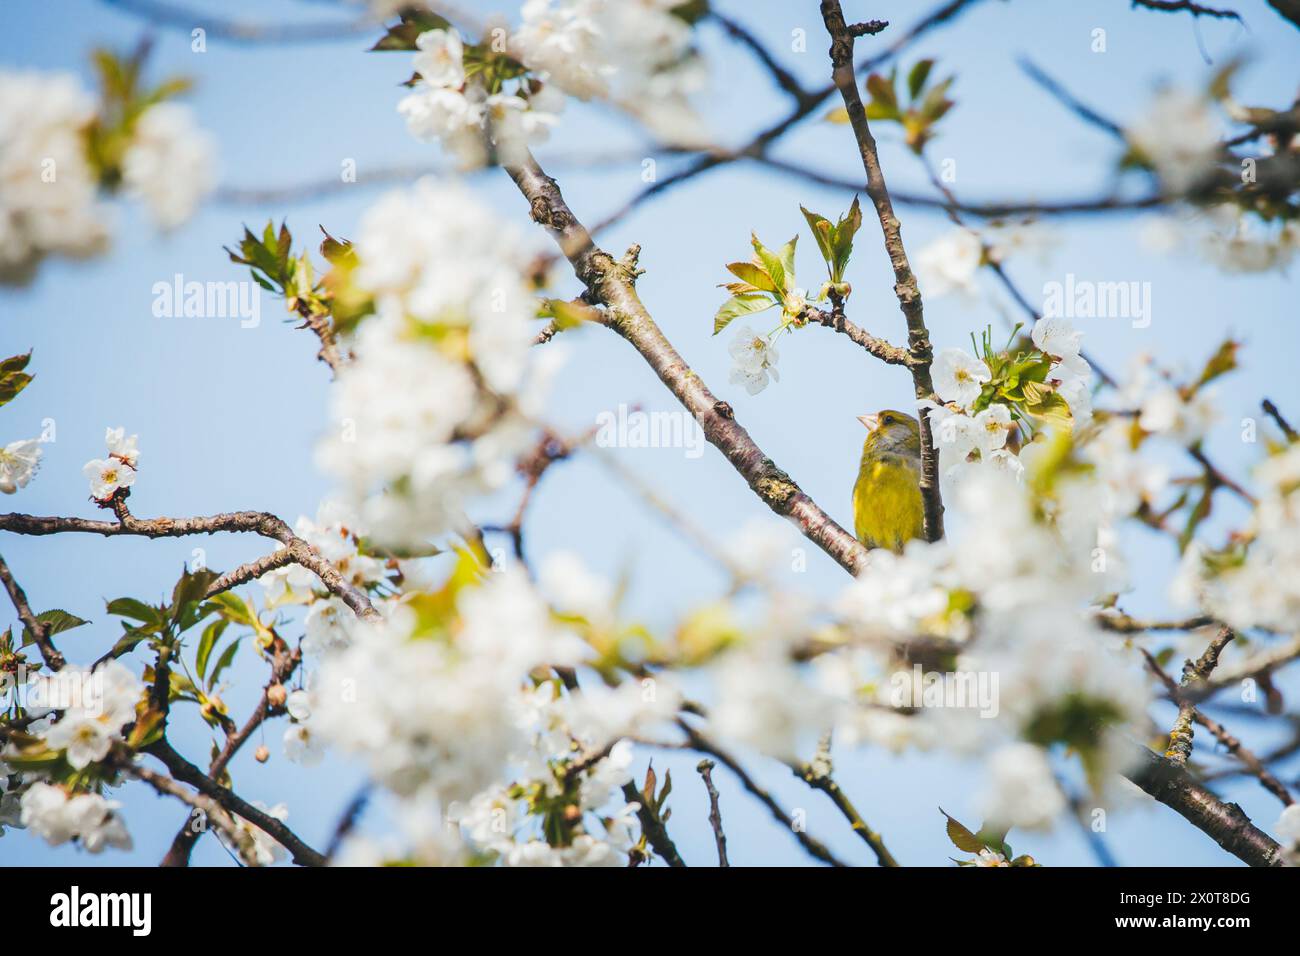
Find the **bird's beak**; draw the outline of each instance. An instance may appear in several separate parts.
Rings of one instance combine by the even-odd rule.
[[[870,432],[874,432],[878,429],[880,424],[878,415],[864,415],[857,418]]]

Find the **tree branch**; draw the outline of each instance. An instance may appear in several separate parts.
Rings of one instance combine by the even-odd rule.
[[[0,556],[0,579],[9,595],[20,620],[32,634],[33,640],[47,666],[53,671],[58,671],[65,666],[66,661],[62,653],[58,651],[50,639],[47,625],[43,622],[39,621],[29,606],[25,593],[12,574],[4,559]]]
[[[144,749],[164,764],[175,778],[194,787],[206,796],[214,800],[224,808],[242,817],[265,832],[288,850],[296,864],[315,867],[326,865],[325,857],[298,838],[285,824],[248,803],[231,791],[217,783],[173,749],[171,745],[164,737]]]
[[[774,819],[793,834],[804,849],[817,860],[835,867],[847,866],[831,853],[826,846],[796,825],[794,821],[767,791],[758,784],[735,758],[715,744],[679,716],[676,722],[687,738],[691,748],[711,756],[728,768],[739,780],[744,788],[769,810]]]
[[[811,787],[826,794],[850,824],[854,832],[871,848],[880,866],[893,868],[900,866],[885,845],[880,834],[869,827],[847,796],[831,776],[830,756],[828,748],[819,758],[820,764],[816,761],[812,764],[791,766],[793,773]]]
[[[841,95],[857,142],[866,177],[866,190],[874,205],[881,225],[885,246],[896,279],[895,291],[908,328],[908,351],[914,361],[910,365],[917,401],[929,400],[933,394],[931,371],[932,349],[923,314],[922,298],[902,241],[900,225],[894,211],[858,89],[853,64],[855,31],[846,23],[839,0],[822,0],[821,13],[831,41],[830,54],[833,80]],[[922,467],[921,490],[924,506],[924,526],[926,540],[935,541],[943,537],[943,509],[938,472],[938,459],[931,433],[928,408],[919,410]]]
[[[646,310],[634,288],[636,275],[635,262],[618,261],[595,245],[589,233],[566,204],[557,185],[529,156],[523,164],[506,169],[530,205],[532,218],[548,230],[588,291],[591,299],[607,306],[610,327],[628,341],[652,368],[663,383],[700,424],[707,440],[719,449],[764,503],[779,515],[791,518],[803,533],[848,571],[856,574],[865,563],[866,549],[817,505],[784,471],[768,458],[738,422],[730,406],[716,397],[674,348]]]
[[[253,713],[242,727],[235,733],[227,737],[224,747],[211,762],[207,775],[214,780],[221,780],[230,762],[242,746],[273,712],[281,709],[283,705],[271,706],[269,692],[273,686],[282,686],[291,676],[301,661],[301,648],[296,648],[291,652],[282,640],[277,638],[271,649],[272,661],[272,673]],[[202,832],[195,832],[187,820],[178,831],[160,865],[164,867],[181,867],[188,866],[193,848]]]
[[[1252,866],[1267,867],[1282,865],[1281,848],[1272,838],[1255,827],[1237,804],[1224,802],[1192,778],[1183,770],[1144,746],[1135,745],[1136,767],[1124,773],[1130,780],[1152,797],[1170,807],[1215,841],[1221,848]]]
[[[701,775],[709,797],[710,805],[709,821],[714,834],[719,861],[719,867],[729,867],[726,848],[726,838],[723,830],[719,804],[719,794],[712,780],[712,771],[716,765],[710,760],[706,758],[701,760],[697,766],[697,772]]]
[[[631,782],[627,782],[622,789],[625,798],[631,803],[636,803],[638,807],[636,812],[641,824],[643,833],[652,848],[671,867],[686,867],[660,816],[653,811],[646,796]]]
[[[297,536],[283,520],[267,512],[241,511],[202,517],[140,519],[130,514],[124,502],[118,501],[115,507],[119,521],[113,522],[72,517],[36,516],[16,513],[0,514],[0,531],[39,536],[71,532],[100,534],[107,537],[125,535],[155,538],[226,532],[255,534],[283,543],[290,560],[315,573],[325,587],[339,598],[361,618],[377,618],[378,614],[365,592],[348,582],[332,564],[307,542]],[[220,577],[209,590],[209,594],[218,593],[281,565],[273,554]],[[232,584],[225,582],[230,577],[239,578]]]

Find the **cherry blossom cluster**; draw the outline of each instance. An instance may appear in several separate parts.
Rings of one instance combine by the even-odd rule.
[[[1018,353],[1013,360],[1008,352],[995,355],[987,342],[981,358],[959,348],[943,349],[935,358],[931,372],[939,404],[931,403],[931,426],[946,480],[960,481],[972,467],[989,466],[1019,476],[1024,467],[1008,440],[1014,431],[1023,434],[1040,421],[1065,422],[1077,430],[1092,420],[1091,369],[1081,353],[1081,334],[1062,318],[1043,318],[1031,328],[1031,341],[1036,352]],[[1021,382],[1021,375],[1037,380]]]
[[[480,166],[491,160],[510,165],[522,162],[528,146],[545,141],[564,107],[566,94],[582,100],[608,99],[638,118],[662,139],[678,145],[702,141],[701,125],[689,103],[689,95],[703,85],[702,65],[691,49],[692,26],[675,12],[677,0],[654,0],[648,3],[619,3],[608,0],[529,0],[521,10],[522,23],[504,43],[491,38],[472,46],[451,26],[424,31],[416,37],[415,82],[398,106],[411,134],[424,141],[439,141],[466,169]]]
[[[1243,532],[1218,549],[1202,542],[1193,542],[1185,553],[1182,567],[1173,589],[1173,595],[1182,605],[1200,608],[1240,629],[1261,628],[1292,635],[1300,631],[1300,444],[1291,444],[1266,457],[1256,468],[1255,476],[1260,498]]]
[[[459,187],[436,185],[427,179],[411,190],[386,196],[364,216],[355,246],[359,261],[355,282],[374,297],[376,313],[362,321],[350,344],[354,359],[340,371],[332,399],[333,430],[317,452],[320,465],[341,482],[344,496],[370,534],[385,545],[426,548],[432,536],[466,529],[462,506],[469,497],[499,488],[513,475],[515,461],[533,441],[532,417],[536,415],[558,352],[532,360],[530,321],[536,308],[524,282],[522,260],[514,238],[487,209]]]
[[[10,802],[9,824],[25,827],[55,846],[75,839],[92,854],[110,846],[129,849],[132,842],[123,822],[115,812],[119,804],[105,799],[95,787],[96,767],[122,739],[122,729],[135,721],[145,686],[120,662],[111,660],[93,669],[68,666],[57,672],[33,677],[25,689],[27,714],[35,719],[26,725],[21,744],[11,741],[0,754],[0,777],[6,781],[5,799]],[[16,776],[10,765],[25,768]]]
[[[8,444],[0,449],[0,492],[12,494],[29,483],[38,469],[43,452],[40,439],[22,439]]]
[[[1255,166],[1280,157],[1248,158],[1240,163],[1226,153],[1223,124],[1216,112],[1216,102],[1229,119],[1247,123],[1259,114],[1234,102],[1225,84],[1204,94],[1170,86],[1157,92],[1144,114],[1123,130],[1133,157],[1152,168],[1164,193],[1172,197],[1193,196],[1206,191],[1216,194],[1216,175],[1225,167],[1244,182],[1254,182]],[[1144,237],[1155,251],[1173,251],[1186,245],[1226,273],[1255,273],[1273,270],[1284,271],[1300,251],[1300,219],[1265,215],[1259,209],[1229,201],[1212,201],[1179,208],[1151,221]]]
[[[101,106],[72,74],[29,71],[0,71],[0,248],[0,283],[21,283],[30,279],[45,256],[86,257],[104,252],[110,239],[111,212],[101,200],[101,184],[107,179],[120,181],[123,192],[142,201],[159,227],[170,230],[189,218],[203,197],[215,186],[212,138],[197,126],[188,108],[166,101],[147,106],[135,119],[128,142],[111,177],[98,165],[99,157],[91,148],[90,131],[100,117]]]
[[[938,749],[985,758],[989,771],[982,803],[988,819],[1026,828],[1049,827],[1066,804],[1052,767],[1062,750],[1078,754],[1087,778],[1101,796],[1107,775],[1124,768],[1129,750],[1122,734],[1143,728],[1152,694],[1139,662],[1096,625],[1090,606],[1117,586],[1115,576],[1096,572],[1093,548],[1079,549],[1068,540],[1073,535],[1028,486],[997,470],[982,470],[960,484],[948,501],[956,533],[939,543],[911,542],[902,555],[874,550],[866,568],[826,610],[787,594],[772,595],[757,624],[724,627],[745,637],[728,645],[714,662],[716,700],[710,705],[710,724],[718,734],[786,760],[807,759],[818,739],[830,733],[837,746]],[[996,678],[989,706],[928,706],[928,685],[912,672],[916,660],[931,660],[921,670]],[[1093,479],[1061,477],[1052,484],[1056,500],[1071,496],[1070,486]],[[1070,718],[1084,712],[1096,715],[1080,733]],[[808,656],[810,649],[817,651],[807,668],[792,667],[792,660]],[[1105,515],[1092,512],[1093,541]],[[831,624],[811,626],[828,610]],[[1071,521],[1084,520],[1072,509]]]

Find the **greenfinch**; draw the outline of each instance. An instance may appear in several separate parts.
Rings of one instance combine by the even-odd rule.
[[[859,420],[869,429],[863,448],[859,471],[853,491],[853,511],[856,537],[869,548],[885,547],[900,553],[906,541],[924,536],[924,510],[920,491],[921,451],[919,423],[914,417],[895,410],[883,410],[874,415],[861,416]]]

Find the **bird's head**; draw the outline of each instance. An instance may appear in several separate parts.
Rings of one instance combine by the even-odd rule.
[[[859,416],[859,421],[869,430],[863,453],[892,453],[916,456],[920,455],[920,428],[917,419],[900,411],[889,409],[870,415]]]

